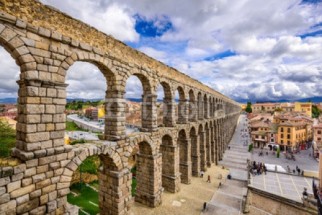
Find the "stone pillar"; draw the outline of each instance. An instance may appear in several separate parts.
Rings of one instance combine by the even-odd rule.
[[[219,149],[220,151],[219,146],[219,127],[217,122],[216,121],[215,134],[215,161],[216,165],[218,165],[219,157]]]
[[[159,206],[162,202],[162,193],[163,191],[161,178],[162,170],[162,156],[160,153],[155,155],[147,155],[138,153],[137,156],[137,186],[135,200],[136,201],[150,207],[154,207]]]
[[[203,120],[204,118],[204,114],[203,103],[202,99],[198,99],[198,120]]]
[[[206,148],[206,153],[207,167],[211,167],[211,148],[210,133],[210,129],[207,129],[206,132],[206,144],[205,142]]]
[[[198,119],[198,113],[197,102],[193,101],[189,101],[189,121],[194,122],[196,122]]]
[[[162,154],[162,187],[166,190],[170,192],[175,193],[180,191],[180,181],[181,183],[179,168],[179,150],[178,146],[167,145],[165,144],[161,144],[160,146],[160,150]]]
[[[174,127],[176,125],[175,112],[175,104],[173,100],[171,99],[164,98],[163,103],[163,123],[165,127]]]
[[[178,108],[178,122],[179,124],[183,124],[188,123],[188,104],[186,99],[182,99],[179,101]]]
[[[204,171],[208,170],[207,169],[206,162],[207,164],[206,157],[206,153],[205,136],[205,132],[203,131],[201,132],[199,132],[199,136],[200,150],[200,170]]]
[[[145,94],[143,95],[142,96],[142,104],[141,108],[142,108],[141,116],[142,126],[141,131],[146,132],[156,131],[158,126],[157,125],[157,108],[156,103],[157,99],[157,95],[151,94]]]
[[[207,119],[209,118],[209,105],[207,99],[205,99],[204,104],[204,111],[203,115],[204,113],[204,118]]]
[[[127,214],[133,202],[133,199],[131,195],[131,187],[132,175],[129,169],[126,168],[120,171],[113,171],[103,168],[99,173],[99,181],[100,185],[99,194],[99,202],[100,214],[105,215],[112,215]]]
[[[211,162],[214,163],[215,163],[215,142],[214,137],[215,139],[214,131],[215,133],[215,127],[211,127],[211,136],[210,134],[211,138],[211,143],[210,141],[211,145]]]
[[[64,139],[66,115],[64,114],[66,102],[66,84],[62,84],[50,82],[45,82],[38,80],[26,80],[22,81],[18,81],[19,87],[18,96],[19,94],[17,110],[18,108],[18,116],[16,130],[17,130],[16,141],[16,147],[13,151],[13,155],[24,161],[47,156],[55,154],[63,153],[65,148]],[[59,148],[60,150],[55,151],[54,148]],[[46,150],[53,152],[49,154]]]
[[[106,101],[105,106],[106,111],[105,120],[105,139],[112,141],[120,140],[125,138],[125,124],[126,120],[125,115],[125,108],[126,102],[124,98],[124,91],[114,90],[107,90],[107,93],[105,101]]]
[[[189,139],[185,139],[187,140],[180,140],[180,144],[179,147],[181,148],[180,151],[180,165],[181,181],[182,183],[189,184],[191,183],[192,170],[191,163],[191,140]]]
[[[198,136],[196,135],[192,136],[191,137],[191,153],[192,171],[192,175],[198,177],[199,177],[200,169],[200,150]]]

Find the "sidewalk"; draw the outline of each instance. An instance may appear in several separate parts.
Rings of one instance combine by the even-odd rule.
[[[205,215],[239,215],[242,210],[242,203],[243,197],[246,193],[247,189],[248,174],[247,169],[247,159],[250,159],[251,155],[248,152],[248,146],[243,143],[248,140],[249,137],[246,137],[245,133],[247,133],[242,130],[246,129],[245,121],[246,117],[243,115],[241,115],[238,121],[238,125],[231,141],[229,144],[230,148],[226,150],[222,161],[219,162],[219,164],[225,166],[225,168],[229,168],[229,172],[232,177],[232,180],[227,179],[221,187],[215,193],[211,199],[207,204],[207,209],[200,214]]]

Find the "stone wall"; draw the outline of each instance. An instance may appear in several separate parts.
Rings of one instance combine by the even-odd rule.
[[[248,190],[247,200],[247,204],[246,209],[247,207],[250,214],[257,214],[261,215],[272,214],[295,215],[302,215],[317,214],[317,211],[306,207],[301,203],[279,196],[272,194],[253,188]]]

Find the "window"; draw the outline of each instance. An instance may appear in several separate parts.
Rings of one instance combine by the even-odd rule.
[[[318,129],[317,134],[321,134],[321,130],[319,130]]]
[[[290,133],[291,131],[290,127],[289,129],[288,127],[287,132]]]
[[[257,135],[254,137],[258,139],[258,135]]]
[[[287,141],[287,144],[290,145],[290,141]]]
[[[271,134],[271,137],[273,137],[273,134]]]
[[[290,139],[290,134],[288,134],[287,137],[287,139]]]
[[[281,144],[283,144],[283,140],[281,140]]]
[[[274,139],[271,139],[271,142],[274,142]]]
[[[285,135],[281,134],[281,138],[284,138],[284,136]]]
[[[318,141],[321,141],[321,138],[317,138]]]
[[[281,132],[284,132],[283,126],[281,129]],[[282,120],[282,122],[283,122],[283,121]]]

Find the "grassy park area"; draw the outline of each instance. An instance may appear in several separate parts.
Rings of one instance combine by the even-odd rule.
[[[99,208],[98,203],[99,205],[98,195],[99,185],[97,181],[96,181],[89,184],[81,183],[77,183],[72,185],[70,194],[68,194],[67,198],[69,203],[75,205],[79,206],[81,208],[79,212],[80,215],[84,215],[87,213],[91,214],[98,214],[99,212]],[[132,179],[132,186],[131,193],[133,197],[135,195],[136,187],[137,182],[135,177],[133,178]],[[135,172],[135,168],[134,171],[132,168],[132,173]],[[86,213],[83,212],[84,210]]]
[[[98,196],[98,192],[93,189],[92,187],[96,187],[95,186],[91,184],[87,185],[83,183],[76,183],[78,184],[73,184],[71,187],[71,192],[67,197],[69,203],[79,206],[81,209],[78,214],[82,215],[88,213],[92,215],[95,215],[99,213],[99,208],[98,204],[99,204]],[[86,213],[82,212],[85,211]],[[93,182],[96,183],[98,182]]]
[[[77,126],[74,122],[68,121],[66,121],[66,131],[83,131],[85,130]]]

